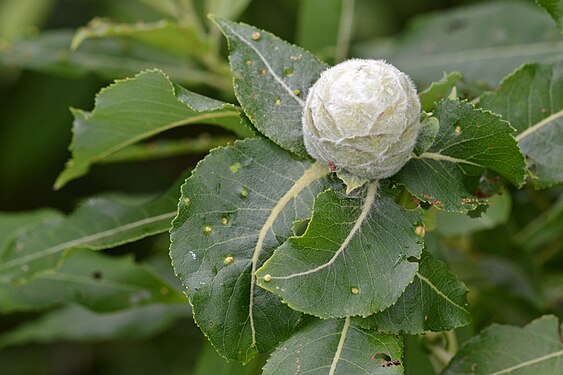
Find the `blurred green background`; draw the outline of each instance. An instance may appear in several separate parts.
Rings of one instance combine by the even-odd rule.
[[[87,176],[73,181],[59,191],[52,190],[53,183],[69,158],[72,118],[69,107],[91,110],[97,92],[115,79],[130,75],[145,67],[179,68],[171,77],[187,88],[220,99],[234,101],[229,87],[208,85],[183,74],[185,67],[178,57],[135,45],[86,43],[70,53],[70,36],[96,16],[126,23],[175,18],[174,12],[191,1],[178,0],[0,0],[0,211],[13,212],[49,207],[69,213],[85,197],[102,192],[157,193],[170,187],[182,172],[193,167],[206,151],[140,162],[125,162],[96,165]],[[244,369],[236,364],[226,364],[215,354],[191,320],[187,303],[160,312],[155,306],[101,315],[71,305],[49,313],[25,312],[0,316],[0,335],[9,335],[15,327],[24,327],[13,340],[19,344],[0,350],[0,374],[253,374],[259,371],[262,362],[256,361]],[[437,216],[439,230],[428,233],[435,254],[449,263],[450,267],[470,287],[474,321],[471,326],[457,331],[460,343],[491,322],[523,324],[547,311],[561,316],[563,309],[561,237],[563,232],[562,188],[556,187],[540,192],[527,189],[507,193],[490,223],[468,229],[467,221]],[[407,53],[432,53],[432,47],[421,40],[424,31],[408,24],[422,14],[483,2],[434,0],[405,1],[355,0],[347,56],[367,56],[403,60],[416,65],[418,60]],[[289,41],[302,45],[332,63],[339,57],[335,47],[338,31],[332,26],[340,21],[341,1],[302,0],[243,0],[237,19],[272,32]],[[164,277],[175,282],[167,257],[168,238],[165,234],[107,251],[111,255],[134,253],[137,260],[149,263]],[[452,18],[446,28],[426,30],[445,51],[479,43],[488,44],[476,36],[460,43],[447,39],[449,33],[467,33],[465,21]],[[433,373],[417,337],[407,340],[407,373],[421,375]],[[470,96],[496,85],[499,79],[521,63],[497,71],[493,62],[484,83],[468,78],[460,94]],[[156,139],[179,139],[230,135],[205,126],[195,126],[166,132]],[[207,29],[208,23],[204,15],[209,4],[201,0],[192,2],[199,22]],[[414,67],[412,74],[422,88],[436,77]],[[534,35],[516,38],[561,38],[556,29],[546,32],[538,26]],[[528,22],[536,20],[548,30],[552,21],[538,9]],[[220,63],[226,63],[225,44],[214,30],[208,33],[219,41]],[[497,23],[508,22],[512,32],[521,27],[514,15],[503,13],[506,19]],[[72,327],[73,318],[80,329],[51,329],[59,325]],[[122,56],[143,62],[139,65],[123,63]],[[503,42],[503,28],[490,31]],[[106,336],[103,327],[115,327]],[[196,62],[194,66],[205,70],[204,64]]]

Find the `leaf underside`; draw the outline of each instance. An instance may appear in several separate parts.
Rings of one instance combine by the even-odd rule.
[[[381,43],[377,38],[374,42],[357,45],[352,51],[354,56],[366,58],[384,58],[411,77],[418,83],[426,85],[441,78],[444,72],[459,71],[468,82],[481,82],[495,88],[500,80],[523,63],[531,61],[545,61],[563,53],[563,42],[551,19],[540,9],[530,2],[513,1],[483,2],[420,16],[413,20],[406,28],[406,32],[391,43]]]
[[[544,316],[532,322],[523,328],[503,325],[493,325],[487,328],[460,348],[443,373],[445,375],[469,374],[468,373],[497,375],[506,374],[558,374],[563,367],[563,345],[561,341],[558,319],[554,316]]]
[[[503,81],[497,91],[484,94],[481,98],[479,105],[503,116],[519,132],[516,136],[520,147],[525,156],[534,183],[537,188],[545,188],[563,182],[563,127],[563,59],[552,63],[538,64],[527,64],[521,67]]]

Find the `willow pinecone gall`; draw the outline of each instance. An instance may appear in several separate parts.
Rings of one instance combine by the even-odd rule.
[[[420,102],[414,85],[408,76],[393,66],[381,60],[372,60],[352,59],[339,64],[323,72],[318,80],[309,91],[302,120],[305,146],[309,154],[314,158],[362,179],[377,180],[391,176],[400,170],[410,158],[420,129]]]

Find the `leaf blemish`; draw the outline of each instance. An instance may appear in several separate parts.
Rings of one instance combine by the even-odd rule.
[[[262,75],[266,75],[267,74],[267,70],[266,69],[262,69],[261,72]]]
[[[243,187],[240,192],[239,194],[241,198],[247,198],[249,193],[247,189],[244,187]]]
[[[274,102],[276,106],[277,104],[278,106],[281,105],[281,100],[280,98],[276,98]]]
[[[359,294],[360,292],[360,288],[355,286],[351,288],[351,293],[354,294]]]
[[[211,226],[204,226],[203,230],[205,234],[208,234],[212,233],[213,229]]]
[[[416,225],[418,226],[415,226],[415,233],[417,236],[421,236],[421,237],[425,235],[425,230],[424,226],[420,225]]]
[[[234,261],[234,257],[230,255],[224,258],[223,262],[228,265],[233,263]]]
[[[239,162],[236,163],[230,166],[230,170],[233,174],[238,172],[238,171],[241,167],[241,163]]]
[[[257,41],[261,39],[261,33],[257,31],[251,34],[251,39],[255,41]]]

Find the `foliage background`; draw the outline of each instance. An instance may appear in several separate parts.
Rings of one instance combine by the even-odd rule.
[[[167,190],[186,169],[195,165],[207,152],[147,161],[95,165],[89,174],[71,182],[58,192],[51,187],[69,156],[67,149],[71,139],[72,118],[68,107],[91,109],[96,92],[120,76],[111,71],[75,72],[48,69],[47,55],[39,53],[18,64],[0,64],[0,211],[21,211],[47,207],[70,213],[84,197],[103,192],[121,192],[129,194],[152,194]],[[545,313],[563,316],[562,263],[561,241],[563,224],[562,190],[559,186],[538,193],[529,187],[521,191],[511,191],[504,195],[498,214],[488,227],[460,231],[467,223],[439,215],[435,231],[429,234],[427,241],[434,240],[441,256],[469,287],[472,306],[473,324],[456,331],[460,343],[491,323],[524,324]],[[0,372],[8,374],[81,374],[160,373],[164,374],[253,373],[261,367],[258,362],[243,370],[236,364],[224,364],[208,345],[198,329],[192,322],[187,307],[171,313],[169,320],[154,328],[146,327],[146,319],[163,319],[159,311],[142,315],[130,326],[114,330],[107,335],[99,334],[100,328],[110,325],[109,320],[95,320],[96,313],[82,311],[84,332],[74,335],[62,332],[58,323],[41,338],[21,339],[22,345],[0,349]],[[153,21],[163,17],[149,6],[150,1],[130,0],[3,0],[0,4],[0,52],[6,52],[13,41],[52,30],[73,30],[86,24],[94,17],[104,17],[120,22]],[[390,51],[382,41],[404,31],[409,22],[419,14],[480,2],[459,0],[383,1],[357,0],[352,31],[351,55],[360,55],[376,42],[381,51]],[[282,0],[278,1],[254,0],[242,14],[240,20],[270,31],[286,40],[301,44],[330,60],[331,52],[311,36],[318,24],[307,23],[305,7],[314,7],[319,1]],[[165,278],[175,283],[167,258],[168,236],[164,234],[106,251],[110,255],[134,254],[136,261],[148,263]],[[0,338],[18,327],[42,319],[43,313],[31,311],[2,315],[0,319]],[[407,343],[406,369],[409,374],[409,363],[416,363],[416,374],[433,373],[419,339],[411,338]],[[156,139],[178,139],[205,135],[230,136],[210,127],[197,126],[177,129],[159,135]],[[231,92],[197,84],[185,86],[200,93],[226,100],[234,100]],[[485,82],[470,82],[465,88],[467,93],[482,92]],[[408,36],[398,40],[408,44]],[[103,317],[112,320],[112,313]],[[409,36],[416,39],[416,31]]]

